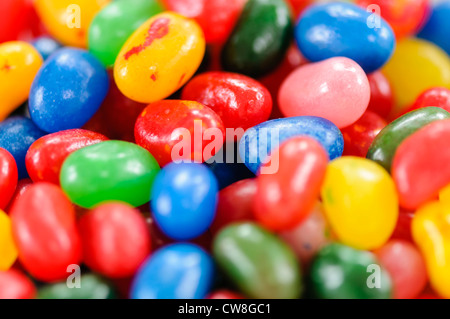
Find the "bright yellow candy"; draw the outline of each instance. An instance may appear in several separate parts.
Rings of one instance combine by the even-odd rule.
[[[441,297],[450,298],[450,206],[437,201],[435,201],[425,205],[419,209],[413,217],[412,226],[412,233],[414,240],[424,256],[426,262],[431,284],[434,289]]]
[[[171,12],[166,12],[155,16],[147,21],[127,40],[117,58],[114,67],[114,75],[116,83],[121,92],[129,98],[142,103],[150,103],[166,98],[183,86],[194,74],[200,65],[205,54],[205,40],[203,32],[200,27],[195,21]]]
[[[450,205],[450,185],[448,185],[441,190],[439,194],[439,199],[442,203]]]
[[[69,46],[74,46],[83,48],[87,47],[87,36],[89,27],[96,13],[104,6],[110,2],[110,0],[36,0],[35,5],[39,16],[53,37],[62,43]]]
[[[329,222],[338,239],[343,243],[356,248],[370,250],[382,246],[390,237],[396,225],[398,217],[398,199],[394,183],[387,171],[379,165],[366,158],[350,157],[342,157],[332,161],[327,168],[325,180],[321,192],[322,198],[326,215]]]
[[[4,212],[0,210],[0,271],[5,271],[9,269],[14,263],[18,255],[18,252],[12,236],[11,222],[9,216]]]
[[[392,115],[397,115],[414,103],[416,99],[424,90],[438,86],[450,88],[450,60],[447,54],[441,49],[435,45],[422,39],[410,38],[399,42],[392,57],[382,70],[391,83],[395,99],[395,106]]]
[[[43,59],[36,49],[31,45],[25,42],[16,41],[6,42],[0,45],[0,121],[4,120],[9,114],[27,100],[31,85],[36,74],[43,63]]]

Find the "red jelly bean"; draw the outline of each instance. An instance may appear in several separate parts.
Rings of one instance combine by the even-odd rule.
[[[6,150],[0,147],[0,209],[4,209],[13,196],[18,180],[18,172],[16,163],[14,157]]]
[[[410,242],[399,240],[391,240],[375,252],[381,264],[389,273],[393,283],[393,297],[396,299],[409,299],[417,297],[423,290],[427,283],[428,279],[426,267],[424,259],[417,248]]]
[[[213,292],[205,299],[220,299],[224,300],[229,299],[244,299],[244,297],[234,292],[227,290],[220,290]]]
[[[218,114],[222,120],[226,128],[242,128],[245,130],[267,120],[271,114],[272,106],[272,99],[268,90],[258,82],[246,76],[234,73],[220,72],[208,72],[197,76],[187,84],[182,93],[182,99],[196,101],[210,108]]]
[[[150,233],[144,218],[139,211],[130,206],[120,203],[108,203],[99,206],[81,217],[78,224],[83,247],[83,254],[85,264],[94,271],[112,278],[121,278],[133,275],[150,253],[151,247]]]
[[[35,298],[36,294],[36,289],[34,285],[31,280],[18,270],[14,269],[10,269],[7,271],[0,271],[0,299],[31,299]]]
[[[30,147],[25,158],[27,170],[31,179],[35,182],[42,181],[53,183],[59,185],[59,176],[62,164],[67,157],[72,153],[77,150],[87,146],[99,143],[108,139],[105,136],[91,131],[80,129],[71,129],[55,133],[49,134],[38,139]]]
[[[371,95],[368,110],[373,112],[377,114],[386,119],[392,111],[394,104],[394,98],[392,88],[388,79],[379,70],[368,75],[369,84],[370,84]]]
[[[19,251],[19,259],[24,268],[36,279],[48,282],[62,280],[68,277],[67,266],[81,263],[81,242],[76,228],[75,211],[73,206],[63,192],[55,185],[48,183],[40,182],[29,187],[13,206],[11,212],[13,236]]]
[[[135,135],[136,143],[149,151],[159,163],[161,167],[175,160],[179,160],[184,159],[199,162],[203,162],[215,155],[215,151],[219,151],[224,141],[225,131],[223,123],[219,116],[211,109],[195,101],[167,100],[163,100],[149,105],[141,114],[136,121],[135,130]],[[212,137],[212,141],[204,134],[207,129],[211,132],[216,134],[216,138]],[[173,150],[174,146],[178,147]]]
[[[344,138],[344,151],[343,155],[365,157],[371,144],[380,131],[387,125],[385,120],[377,114],[367,110],[358,121],[351,125],[341,130]]]
[[[447,144],[450,139],[450,120],[440,120],[427,125],[411,135],[400,144],[395,154],[392,167],[392,175],[398,190],[400,205],[406,209],[414,210],[427,201],[437,197],[439,190],[450,183],[450,149]]]
[[[5,212],[9,212],[16,201],[22,196],[26,189],[33,184],[32,180],[28,178],[24,179],[22,179],[18,181],[15,191],[8,205],[5,210]]]
[[[296,226],[305,219],[312,210],[318,198],[328,162],[328,155],[321,145],[314,139],[307,137],[297,137],[288,140],[270,155],[270,162],[263,165],[279,169],[271,174],[260,174],[257,178],[257,191],[254,199],[253,206],[255,217],[261,224],[270,229],[276,231],[291,229]],[[278,165],[274,164],[278,161]]]
[[[411,225],[414,214],[413,212],[409,212],[404,210],[400,210],[397,222],[396,227],[391,237],[393,239],[399,239],[411,242],[413,242],[413,240],[411,230]]]
[[[435,88],[431,88],[425,91],[417,98],[415,102],[405,113],[421,108],[426,107],[432,106],[439,107],[449,112],[450,112],[450,92],[447,88],[441,87],[437,87]]]

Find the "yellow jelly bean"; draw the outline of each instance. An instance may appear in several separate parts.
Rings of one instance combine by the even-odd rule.
[[[1,99],[0,104],[0,121],[4,120],[10,113],[27,100],[31,85],[36,74],[43,63],[43,59],[36,49],[31,45],[25,42],[16,41],[6,42],[0,45],[0,95]]]
[[[380,247],[389,239],[395,227],[398,216],[398,200],[394,183],[390,176],[384,168],[368,159],[355,157],[342,157],[332,161],[328,166],[325,179],[321,192],[326,216],[333,230],[340,241],[355,248],[368,250]]]
[[[434,201],[419,208],[413,218],[412,225],[412,232],[413,238],[423,255],[426,262],[431,284],[435,291],[441,296],[445,298],[450,298],[450,206],[442,203],[438,201]]]
[[[0,210],[0,271],[5,271],[9,269],[14,263],[18,255],[18,252],[15,244],[13,240],[11,224],[10,217]]]
[[[83,48],[87,47],[87,36],[89,27],[94,17],[110,0],[36,0],[35,5],[39,16],[50,33],[55,38],[65,45],[74,46]]]
[[[393,55],[389,62],[383,67],[383,72],[391,83],[395,99],[395,106],[392,115],[396,116],[413,104],[416,99],[424,90],[438,86],[450,88],[450,60],[447,54],[441,49],[435,45],[427,41],[421,39],[411,38],[399,42]]]
[[[445,187],[439,192],[439,199],[442,203],[450,205],[450,185],[449,185]]]
[[[195,21],[171,12],[166,12],[152,17],[137,29],[124,45],[115,62],[114,73],[116,84],[123,94],[136,101],[144,103],[150,103],[166,98],[183,86],[194,74],[202,62],[205,51],[205,40],[203,32],[200,27]]]

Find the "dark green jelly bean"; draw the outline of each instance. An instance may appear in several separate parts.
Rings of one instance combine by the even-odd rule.
[[[300,267],[294,254],[287,245],[271,233],[253,223],[239,223],[224,228],[216,237],[213,244],[213,252],[215,259],[227,276],[245,295],[251,298],[276,299],[291,299],[298,298],[302,291],[301,274]]]
[[[391,170],[392,160],[393,160],[396,150],[403,140],[421,128],[430,123],[436,121],[450,118],[450,113],[438,107],[426,107],[407,113],[386,126],[377,136],[372,143],[367,154],[367,158],[376,162],[385,168],[389,173]]]
[[[259,77],[264,75],[276,68],[282,60],[289,46],[292,33],[292,24],[290,11],[284,0],[249,0],[246,5],[236,26],[224,47],[222,54],[222,63],[225,70],[240,73],[254,77]]]
[[[368,251],[358,250],[338,243],[334,243],[326,246],[320,250],[314,260],[310,270],[310,277],[313,290],[315,297],[323,299],[389,299],[392,295],[392,285],[390,277],[386,270],[380,266],[374,255]]]
[[[38,299],[112,299],[116,298],[116,293],[111,283],[97,275],[93,274],[88,274],[80,276],[80,289],[73,285],[76,283],[75,280],[70,282],[70,288],[67,282],[63,282],[47,285],[38,290]]]

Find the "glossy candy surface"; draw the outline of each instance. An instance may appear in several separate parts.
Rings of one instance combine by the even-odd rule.
[[[431,88],[426,90],[421,94],[419,95],[414,103],[407,111],[408,112],[421,108],[431,106],[440,107],[450,113],[450,90],[446,88],[442,87]]]
[[[439,46],[449,54],[450,54],[450,43],[448,40],[448,35],[450,31],[450,20],[448,19],[450,12],[450,3],[446,1],[442,1],[434,5],[431,11],[431,15],[424,26],[421,30],[418,35],[421,38],[425,39],[434,43]]]
[[[40,54],[42,56],[43,60],[45,60],[52,54],[62,47],[61,44],[52,38],[47,36],[42,36],[38,38],[37,38],[31,42],[31,43]]]
[[[19,271],[15,269],[11,269],[7,271],[0,271],[0,299],[33,299],[36,294],[36,289],[32,281]]]
[[[137,207],[148,202],[150,198],[150,193],[155,177],[159,170],[159,166],[153,156],[144,149],[132,143],[120,141],[106,141],[98,144],[88,146],[78,150],[68,156],[61,169],[60,180],[62,188],[72,201],[82,207],[90,208],[102,202],[110,200],[119,200]]]
[[[18,253],[16,245],[13,238],[12,231],[12,227],[10,217],[4,212],[0,209],[0,272],[9,270],[14,263],[17,257]]]
[[[18,180],[18,172],[14,157],[9,153],[6,149],[0,148],[0,210],[5,208],[12,197],[15,191]]]
[[[315,5],[307,8],[302,14],[295,29],[295,38],[302,54],[309,60],[315,62],[338,56],[350,58],[356,62],[368,73],[375,71],[384,65],[393,53],[395,46],[395,36],[390,26],[381,18],[376,29],[369,26],[368,19],[371,13],[353,4],[334,2],[332,3]]]
[[[369,81],[371,96],[369,104],[367,109],[377,114],[386,119],[391,112],[394,105],[394,98],[391,85],[387,78],[381,71],[377,71],[372,73],[367,76]]]

